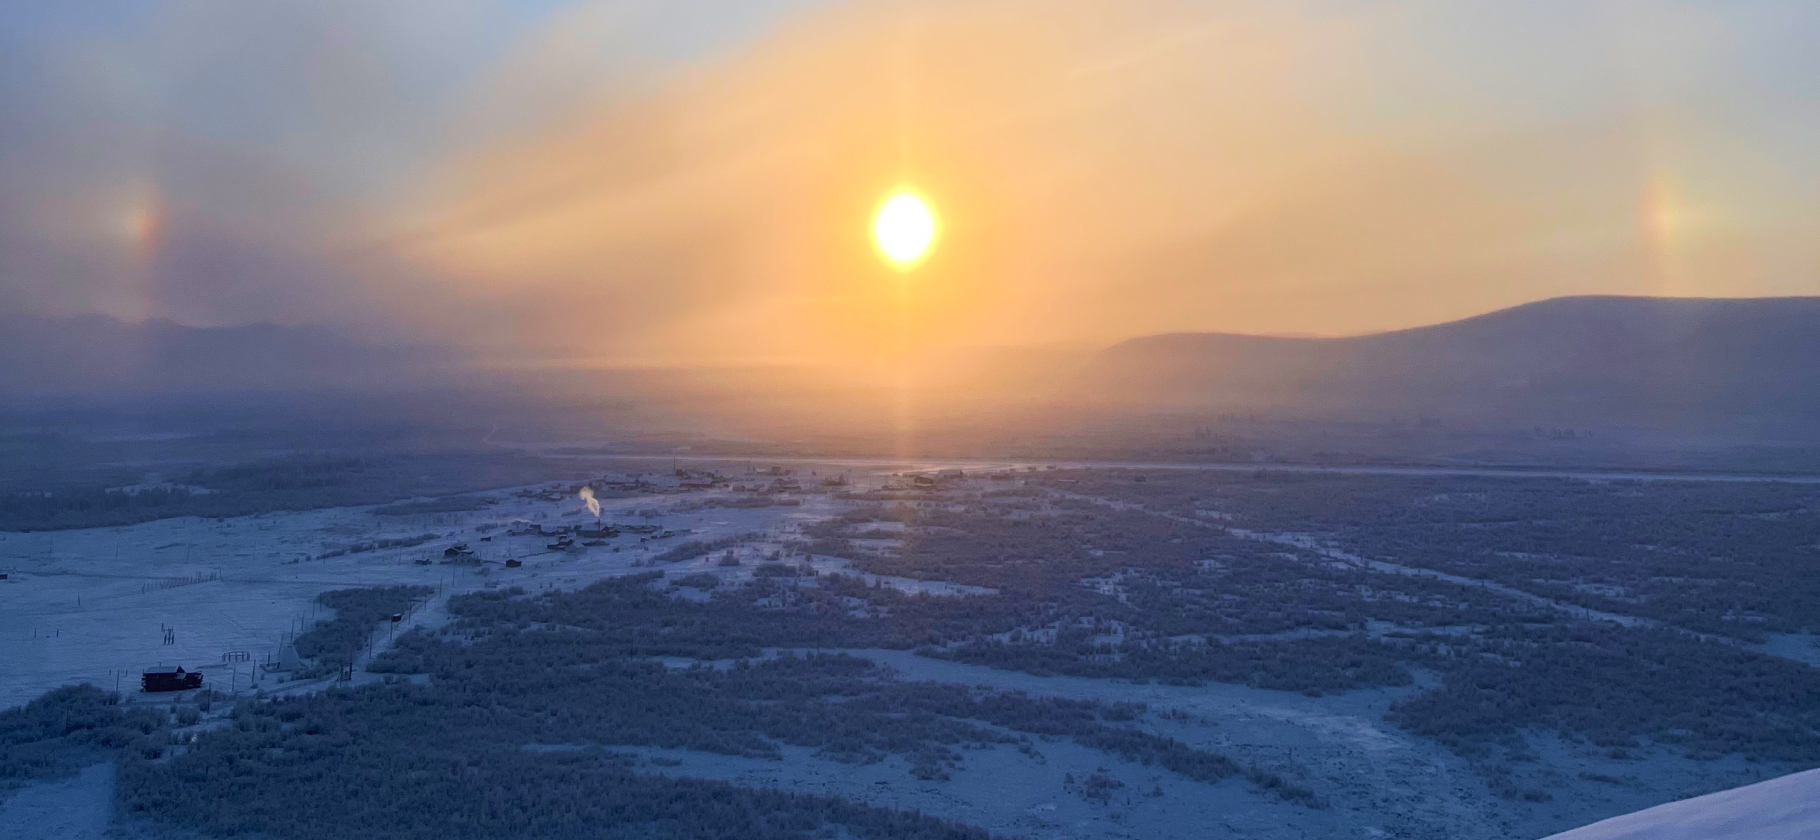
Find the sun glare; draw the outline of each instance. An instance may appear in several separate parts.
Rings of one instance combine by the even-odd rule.
[[[875,245],[886,260],[900,270],[908,270],[925,258],[931,249],[938,232],[938,223],[932,208],[920,195],[908,189],[900,188],[887,195],[878,207],[873,219],[872,232]]]

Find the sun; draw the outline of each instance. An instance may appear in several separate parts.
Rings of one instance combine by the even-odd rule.
[[[930,252],[938,234],[939,224],[931,205],[920,195],[909,188],[899,188],[886,195],[879,205],[873,217],[872,232],[874,243],[885,260],[901,271],[909,270],[922,261]]]

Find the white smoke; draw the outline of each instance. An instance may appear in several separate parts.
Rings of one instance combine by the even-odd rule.
[[[590,513],[598,519],[601,514],[601,507],[599,502],[595,497],[594,492],[591,487],[584,485],[579,492],[579,497],[585,504]]]

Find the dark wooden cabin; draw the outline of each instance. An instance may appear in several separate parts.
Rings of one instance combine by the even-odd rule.
[[[204,677],[200,672],[186,671],[180,666],[161,666],[147,669],[142,673],[142,689],[147,692],[179,691],[200,688]]]

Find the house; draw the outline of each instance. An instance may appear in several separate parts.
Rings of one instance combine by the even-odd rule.
[[[646,487],[647,483],[642,478],[618,474],[609,474],[590,484],[599,490],[637,491]]]
[[[675,475],[678,480],[678,486],[684,489],[706,489],[729,483],[727,479],[709,470],[697,470],[679,469],[675,471]]]
[[[204,676],[198,672],[187,671],[180,666],[160,666],[146,669],[142,675],[142,690],[148,692],[159,692],[180,691],[201,688]]]

